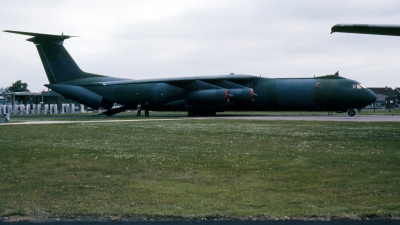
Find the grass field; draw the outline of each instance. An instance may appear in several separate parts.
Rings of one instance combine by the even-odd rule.
[[[171,121],[149,121],[118,123],[91,123],[9,126],[0,126],[0,215],[3,219],[13,217],[25,217],[38,220],[85,217],[92,218],[114,218],[155,219],[184,218],[190,219],[209,218],[304,218],[317,217],[326,218],[339,217],[343,218],[386,217],[396,218],[400,216],[400,123],[313,122],[297,121],[250,121],[217,119],[185,120]]]

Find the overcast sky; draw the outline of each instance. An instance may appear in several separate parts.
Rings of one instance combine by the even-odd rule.
[[[185,1],[148,0],[144,1],[104,1],[4,0],[0,0],[0,29],[55,34],[75,35],[80,36],[66,40],[64,45],[83,71],[124,78],[139,79],[229,74],[229,73],[254,75],[272,78],[301,77],[309,77],[332,74],[339,70],[341,76],[358,81],[369,87],[387,86],[400,88],[400,37],[336,33],[330,35],[330,29],[333,25],[341,23],[400,24],[400,1],[396,0],[329,1],[317,0],[267,0],[219,1],[215,0]],[[28,83],[28,89],[37,92],[43,90],[48,81],[34,45],[26,40],[28,36],[0,32],[0,87],[6,87],[18,80]]]

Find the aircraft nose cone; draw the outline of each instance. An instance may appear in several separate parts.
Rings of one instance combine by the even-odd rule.
[[[367,89],[366,98],[365,97],[367,104],[375,103],[374,102],[376,101],[377,97],[375,93],[369,89]]]

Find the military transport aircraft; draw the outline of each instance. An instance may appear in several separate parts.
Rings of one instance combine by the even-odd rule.
[[[245,75],[202,76],[196,77],[137,80],[117,78],[84,72],[79,67],[63,46],[64,40],[74,36],[44,34],[5,30],[7,32],[31,36],[27,41],[33,42],[36,46],[49,81],[45,86],[75,101],[95,109],[101,108],[109,110],[103,113],[108,116],[133,108],[138,104],[148,102],[150,110],[168,111],[188,111],[189,116],[197,116],[207,115],[212,116],[221,111],[326,111],[347,112],[351,116],[355,115],[354,109],[359,109],[374,102],[377,96],[370,90],[362,86],[359,82],[341,77],[337,74],[308,78],[280,78],[276,79]],[[118,108],[111,108],[116,103],[123,106]]]

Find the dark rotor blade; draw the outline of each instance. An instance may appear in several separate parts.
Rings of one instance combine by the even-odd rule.
[[[331,29],[331,33],[337,32],[348,33],[371,34],[378,35],[379,35],[400,36],[400,26],[398,25],[381,25],[361,24],[336,24],[338,25],[334,25]]]

